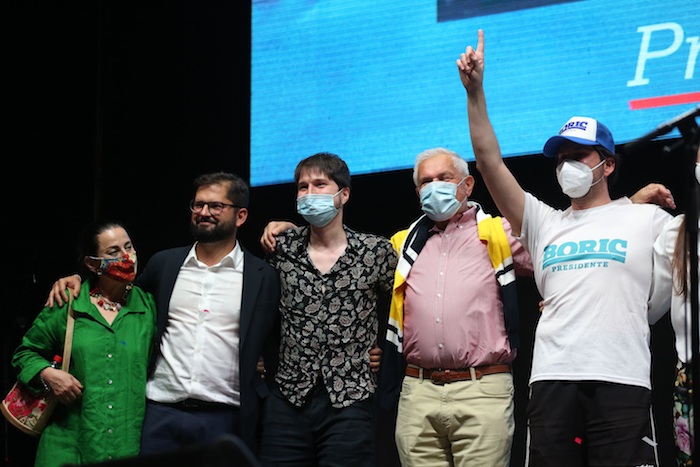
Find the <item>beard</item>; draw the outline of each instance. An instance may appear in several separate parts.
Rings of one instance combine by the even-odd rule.
[[[191,221],[190,228],[191,233],[198,242],[205,243],[212,243],[235,237],[237,228],[234,222],[224,222],[220,221],[212,226],[206,225],[200,226],[199,222],[206,220],[212,222],[217,222],[212,218],[199,218],[201,219]]]

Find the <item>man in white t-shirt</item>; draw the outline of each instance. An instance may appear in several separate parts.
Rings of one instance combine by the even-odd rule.
[[[652,281],[652,246],[662,228],[672,217],[658,206],[634,204],[627,198],[612,200],[609,193],[609,179],[616,168],[615,147],[612,135],[604,125],[590,117],[573,117],[544,145],[544,154],[557,160],[557,178],[564,192],[571,200],[571,207],[563,211],[552,208],[523,190],[503,161],[495,134],[488,117],[483,87],[484,53],[483,31],[479,31],[477,50],[469,46],[457,61],[460,77],[468,95],[467,105],[472,143],[478,168],[497,206],[532,257],[536,283],[545,303],[536,332],[530,383],[531,393],[528,408],[531,466],[617,465],[621,466],[658,465],[650,408],[651,402],[649,330],[647,307]]]

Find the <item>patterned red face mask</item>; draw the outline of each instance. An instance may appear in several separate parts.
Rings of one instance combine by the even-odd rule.
[[[93,260],[100,261],[97,271],[97,275],[103,275],[120,281],[131,282],[135,279],[136,274],[137,260],[136,254],[134,253],[117,258],[89,257]]]

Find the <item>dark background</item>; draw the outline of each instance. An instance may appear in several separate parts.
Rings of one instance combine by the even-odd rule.
[[[217,170],[233,171],[247,179],[249,144],[250,4],[246,2],[128,2],[85,1],[79,2],[11,2],[5,6],[6,58],[4,65],[6,113],[3,166],[6,213],[4,250],[9,253],[3,278],[8,279],[2,304],[2,394],[15,381],[8,362],[22,334],[40,310],[53,280],[76,271],[73,251],[79,228],[96,216],[112,216],[127,223],[143,263],[157,250],[190,243],[188,202],[192,196],[192,180],[198,174]],[[388,236],[411,222],[420,212],[409,170],[354,177],[352,196],[345,213],[346,223],[354,229]],[[683,148],[663,150],[681,141],[651,142],[634,153],[618,147],[623,156],[621,175],[613,195],[631,194],[649,181],[659,181],[674,189],[679,206],[684,204],[680,172]],[[675,359],[669,322],[665,319],[653,327],[653,376],[655,409],[663,465],[672,465],[671,392]],[[532,280],[520,281],[523,346],[515,366],[517,427],[512,466],[523,465],[525,444],[524,417],[531,348],[539,297]],[[299,220],[294,209],[295,190],[292,184],[253,188],[248,222],[239,233],[240,241],[259,255],[258,239],[266,222],[271,219]],[[555,182],[553,162],[538,154],[506,160],[523,186],[547,202],[562,207],[567,203]],[[2,422],[3,463],[8,466],[32,465],[36,441]],[[477,172],[474,196],[490,212],[498,214]],[[380,418],[382,446],[389,446],[392,438],[389,416]],[[396,465],[390,448],[384,448],[380,456],[380,465]],[[456,151],[468,155],[467,121],[465,116],[465,144]],[[455,73],[455,96],[463,91]],[[649,122],[649,132],[662,122]],[[405,154],[411,163],[416,154]]]

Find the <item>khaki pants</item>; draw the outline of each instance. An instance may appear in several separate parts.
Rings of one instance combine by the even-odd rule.
[[[513,382],[512,374],[488,374],[477,380],[461,381],[438,385],[429,380],[405,376],[399,402],[395,437],[402,467],[462,466],[501,467],[509,465],[514,426]]]

